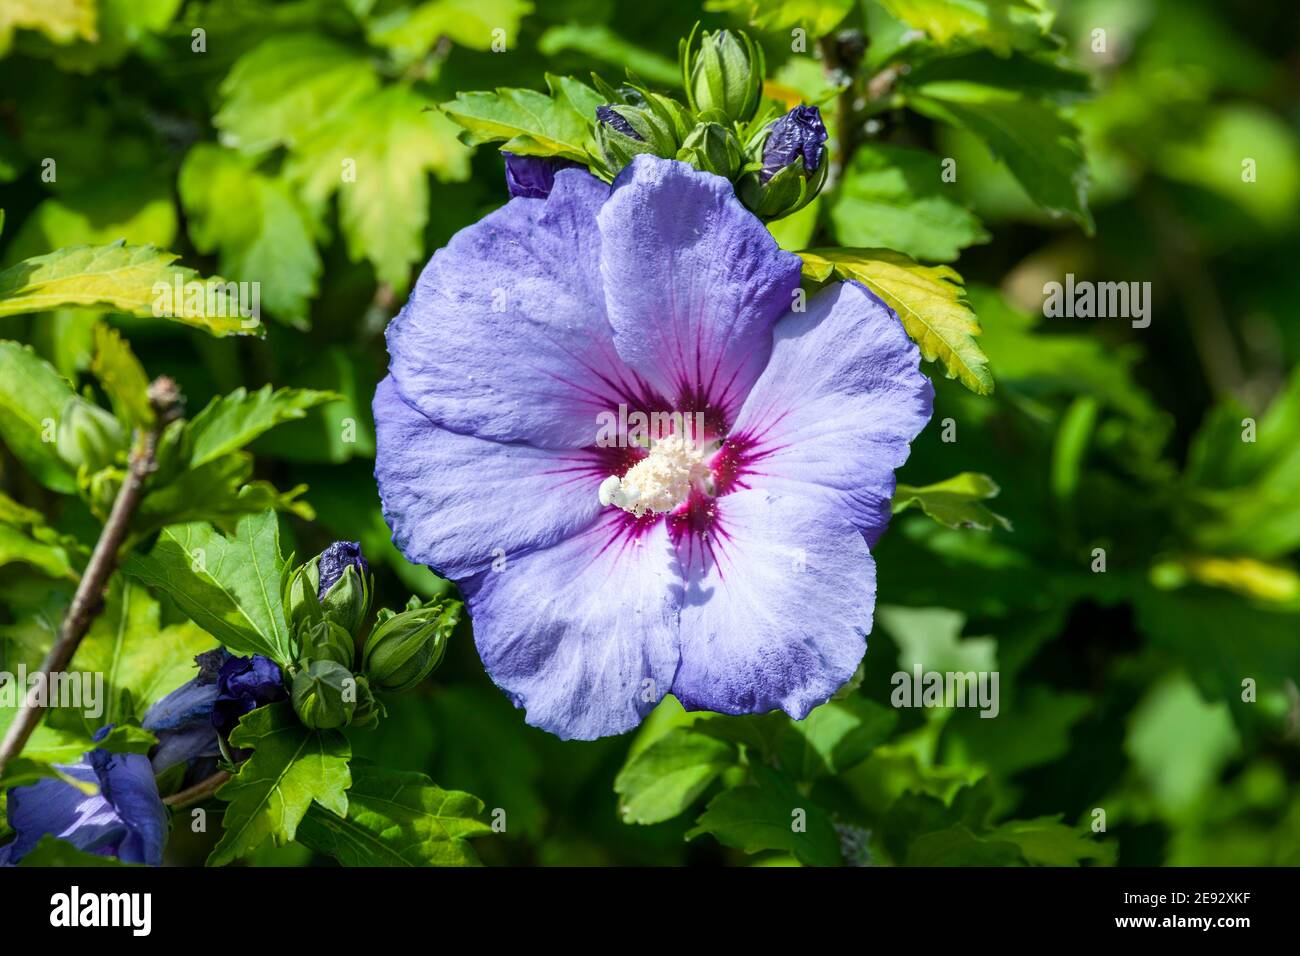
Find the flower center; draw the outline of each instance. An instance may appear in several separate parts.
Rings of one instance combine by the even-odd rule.
[[[605,506],[614,505],[638,517],[648,512],[659,514],[672,512],[685,503],[694,487],[708,488],[713,477],[704,462],[707,449],[687,438],[674,434],[654,442],[646,456],[630,468],[622,477],[611,475],[602,482],[598,492],[600,503]]]

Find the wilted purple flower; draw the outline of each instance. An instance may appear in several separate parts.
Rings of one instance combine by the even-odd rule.
[[[127,863],[161,864],[167,829],[167,814],[160,798],[149,759],[143,755],[115,753],[95,749],[85,754],[79,763],[59,769],[79,781],[94,785],[99,791],[91,796],[63,780],[43,779],[30,786],[16,787],[7,793],[8,822],[16,834],[16,840],[0,849],[0,865],[17,864],[47,833],[68,841],[85,852],[119,859]],[[94,740],[98,743],[113,727],[108,726],[95,733]]]
[[[212,708],[212,725],[223,738],[227,738],[243,715],[261,706],[286,698],[280,669],[274,661],[259,655],[250,657],[232,657],[221,666],[217,681],[218,693]]]
[[[342,578],[348,567],[355,567],[361,576],[369,574],[370,569],[358,542],[336,541],[324,550],[319,557],[318,572],[318,599],[323,600],[330,589]]]
[[[601,105],[596,107],[596,113],[598,121],[631,138],[640,141],[644,139],[636,130],[625,117],[621,115],[608,105]]]
[[[456,235],[426,266],[408,303],[386,332],[391,366],[373,401],[378,437],[376,473],[386,518],[404,555],[457,580],[472,612],[476,643],[489,673],[533,723],[564,737],[592,738],[628,730],[670,691],[688,708],[739,714],[781,709],[800,719],[849,680],[862,657],[874,607],[874,564],[869,550],[888,522],[896,469],[931,413],[932,387],[919,368],[919,354],[890,308],[860,284],[833,283],[794,312],[801,266],[737,200],[729,181],[670,160],[639,154],[609,187],[583,171],[561,170],[548,200],[516,199]],[[634,441],[643,417],[658,413],[664,428],[652,445]]]
[[[509,193],[512,197],[521,196],[527,198],[545,199],[553,187],[555,174],[561,169],[577,167],[581,165],[573,161],[552,157],[524,156],[502,151],[505,163],[505,175]]]
[[[213,720],[214,706],[220,692],[218,684],[220,670],[232,657],[223,647],[199,655],[194,659],[199,668],[198,675],[151,706],[142,719],[143,727],[155,734],[159,741],[150,758],[155,772],[160,773],[177,764],[204,757],[216,757],[219,751]]]
[[[760,181],[765,183],[780,170],[802,157],[805,171],[810,174],[818,169],[822,160],[827,133],[818,108],[814,106],[798,106],[774,121],[763,151],[763,166],[759,176]]]

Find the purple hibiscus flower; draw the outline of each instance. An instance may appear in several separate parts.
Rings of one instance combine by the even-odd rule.
[[[0,849],[0,865],[15,865],[49,833],[88,853],[116,857],[126,863],[161,864],[167,829],[167,812],[159,796],[151,763],[145,755],[113,753],[97,749],[87,752],[79,763],[59,768],[73,778],[99,788],[92,796],[62,780],[44,779],[32,785],[14,788],[7,793],[8,819],[17,839]],[[112,729],[110,725],[97,732],[94,739],[97,743]]]
[[[217,694],[212,707],[211,724],[224,739],[235,729],[241,717],[257,708],[287,698],[280,669],[274,661],[259,655],[248,657],[232,657],[221,666],[217,678]]]
[[[608,187],[582,170],[560,170],[548,200],[517,199],[457,234],[426,266],[409,301],[387,330],[391,366],[373,401],[378,433],[376,472],[385,516],[404,555],[457,580],[471,610],[478,649],[489,673],[534,724],[567,738],[592,738],[629,730],[669,691],[688,708],[735,714],[777,709],[801,719],[850,678],[863,655],[875,604],[872,546],[889,519],[894,474],[931,412],[932,390],[914,346],[891,310],[859,284],[832,284],[794,312],[801,266],[737,200],[729,181],[676,162],[641,154]],[[656,435],[639,426],[654,415],[669,424]]]
[[[216,731],[213,724],[213,708],[219,694],[218,680],[221,669],[232,657],[223,647],[196,656],[195,662],[199,669],[198,675],[152,705],[144,715],[141,725],[156,736],[159,742],[150,758],[156,774],[161,773],[174,765],[205,757],[215,757],[219,755]]]

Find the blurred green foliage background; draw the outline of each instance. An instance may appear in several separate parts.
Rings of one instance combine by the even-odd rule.
[[[997,840],[994,821],[1058,818],[1089,840],[1044,847],[1033,863],[1300,865],[1300,374],[1300,8],[1284,0],[1061,0],[1057,3],[969,3],[998,16],[956,38],[1007,67],[1010,89],[1033,89],[1038,76],[1017,52],[1016,14],[1052,17],[1063,55],[1088,74],[1082,89],[1044,92],[1054,111],[1017,119],[1029,139],[1055,116],[1077,125],[1086,156],[1088,208],[1053,217],[976,133],[881,99],[832,191],[775,230],[787,246],[890,246],[930,262],[957,262],[979,321],[997,391],[981,397],[936,373],[936,412],[899,481],[922,486],[965,471],[987,474],[1000,486],[989,530],[945,527],[920,512],[903,512],[878,547],[879,608],[859,695],[887,707],[892,673],[923,659],[928,670],[999,670],[1002,713],[990,721],[971,711],[906,711],[866,759],[802,785],[804,794],[886,862],[914,862],[918,820],[959,793],[978,796],[984,837]],[[507,199],[497,150],[461,146],[454,123],[430,108],[465,90],[541,86],[542,72],[620,78],[624,66],[669,91],[677,84],[676,43],[695,23],[750,28],[766,47],[772,83],[823,107],[835,137],[836,80],[817,57],[819,36],[855,28],[869,40],[858,83],[880,75],[908,43],[945,43],[934,1],[814,0],[636,3],[607,0],[0,0],[0,267],[65,246],[119,240],[171,249],[204,273],[263,283],[265,340],[219,339],[153,320],[70,310],[0,321],[74,382],[87,375],[98,320],[121,328],[151,375],[174,375],[193,409],[243,384],[329,388],[345,395],[256,445],[257,474],[284,489],[304,483],[316,519],[289,518],[285,550],[310,556],[336,538],[359,539],[379,575],[378,604],[400,605],[410,590],[430,596],[449,586],[396,553],[378,508],[369,399],[387,363],[382,334],[418,269],[449,236]],[[667,703],[637,736],[567,744],[529,727],[486,677],[464,626],[439,673],[419,693],[395,700],[381,733],[355,735],[357,752],[477,795],[508,815],[507,833],[479,844],[485,862],[544,865],[787,862],[781,851],[747,854],[687,832],[721,780],[672,820],[645,826],[624,821],[614,783],[629,754],[686,720]],[[1120,319],[1042,318],[1043,286],[1070,273],[1082,280],[1151,282],[1154,320],[1141,330]],[[0,634],[13,646],[60,585],[0,554]],[[80,502],[44,491],[4,456],[4,490],[88,543],[99,527]],[[960,198],[918,204],[904,171],[911,156],[955,158]],[[201,863],[208,845],[178,829],[169,852],[178,863]],[[254,862],[309,863],[309,851],[291,846]],[[791,51],[791,22],[810,30],[806,52]],[[343,189],[336,170],[355,158],[357,181]],[[506,52],[493,52],[493,29],[504,30]]]

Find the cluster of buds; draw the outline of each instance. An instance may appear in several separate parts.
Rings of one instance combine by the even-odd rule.
[[[634,83],[615,88],[595,77],[596,87],[607,103],[597,107],[594,123],[597,158],[593,167],[611,179],[640,152],[675,159],[732,181],[742,203],[767,222],[789,215],[809,203],[825,184],[828,164],[824,146],[828,135],[817,106],[801,105],[782,115],[775,104],[763,99],[765,60],[761,47],[740,30],[700,31],[697,25],[679,49],[686,106]]]
[[[375,693],[408,691],[424,680],[442,659],[449,636],[460,618],[460,602],[436,602],[426,607],[415,597],[402,613],[381,609],[359,655],[357,647],[372,605],[373,577],[358,543],[336,542],[315,558],[288,573],[283,586],[284,611],[296,638],[296,664],[291,670],[290,697],[299,719],[307,726],[322,730],[347,726],[374,727],[385,712]]]

